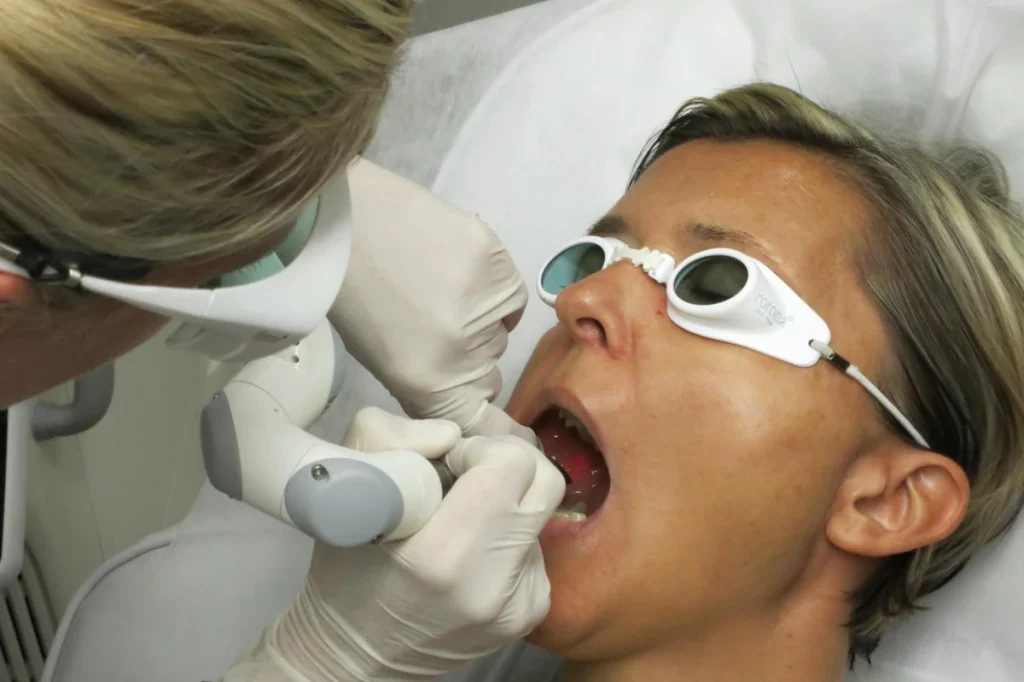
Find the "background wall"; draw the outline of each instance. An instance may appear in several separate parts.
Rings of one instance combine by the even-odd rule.
[[[421,0],[416,12],[416,22],[415,29],[418,34],[426,33],[536,3],[541,0]]]

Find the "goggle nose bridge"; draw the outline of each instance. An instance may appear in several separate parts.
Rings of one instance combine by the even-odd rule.
[[[628,260],[640,268],[650,277],[659,284],[663,284],[668,281],[676,267],[675,260],[669,255],[659,251],[646,248],[636,249],[626,246],[616,246],[609,261],[609,265],[624,260]]]

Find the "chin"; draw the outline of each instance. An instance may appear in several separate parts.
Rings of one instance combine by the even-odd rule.
[[[606,619],[602,615],[613,605],[616,588],[621,581],[621,542],[614,541],[620,534],[624,501],[614,485],[616,451],[584,400],[567,386],[549,386],[512,412],[514,418],[534,430],[547,457],[561,470],[567,481],[566,492],[558,511],[539,535],[551,588],[551,606],[547,618],[526,638],[527,642],[566,658],[589,654],[589,643]]]
[[[527,643],[545,649],[567,660],[580,661],[594,661],[606,658],[611,654],[618,653],[614,628],[608,627],[608,618],[602,615],[602,606],[578,593],[574,596],[579,598],[561,598],[555,595],[553,585],[552,607],[547,618],[524,639]]]
[[[588,660],[602,657],[601,641],[613,628],[608,627],[615,622],[610,614],[623,611],[620,596],[625,592],[621,580],[621,567],[617,561],[618,551],[611,555],[603,551],[604,544],[582,542],[562,535],[542,543],[546,569],[551,585],[551,604],[547,617],[526,639],[528,643],[548,650],[564,658],[576,660]]]
[[[556,601],[553,595],[552,602],[552,610],[544,621],[532,632],[524,640],[530,644],[547,650],[559,656],[569,659],[577,658],[580,654],[579,650],[587,639],[586,628],[580,620],[557,610]]]

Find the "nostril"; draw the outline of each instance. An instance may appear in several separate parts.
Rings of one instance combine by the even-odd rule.
[[[604,328],[600,322],[593,318],[581,318],[576,321],[578,333],[578,337],[582,340],[593,343],[597,343],[603,346],[607,344],[607,337]]]
[[[556,311],[558,318],[576,341],[593,347],[607,350],[617,354],[621,352],[628,341],[628,319],[629,307],[625,300],[625,292],[616,277],[611,276],[612,270],[608,269],[581,280],[565,288],[556,299]]]

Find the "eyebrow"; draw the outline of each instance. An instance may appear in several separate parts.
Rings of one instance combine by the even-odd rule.
[[[756,250],[758,254],[778,266],[778,261],[762,241],[746,231],[702,222],[684,223],[677,233],[677,241],[682,245],[691,239],[707,243],[724,244]],[[591,236],[614,237],[629,237],[633,232],[628,222],[620,216],[612,214],[601,217],[587,232]]]

